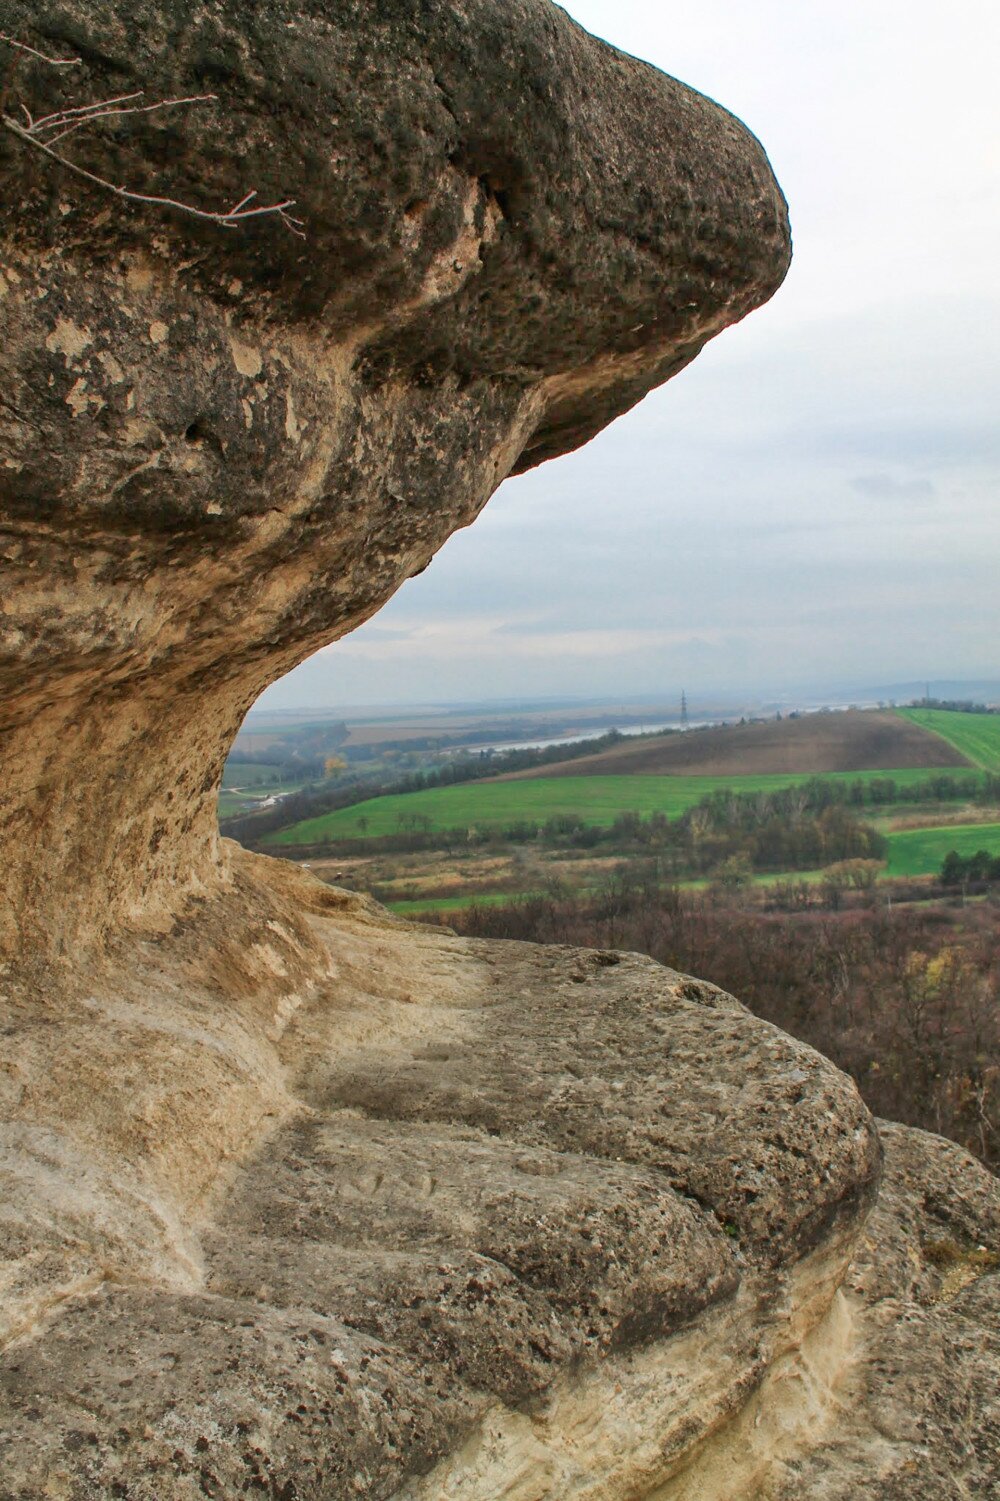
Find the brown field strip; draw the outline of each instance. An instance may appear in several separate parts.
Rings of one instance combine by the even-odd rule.
[[[629,742],[594,755],[510,774],[497,780],[608,775],[664,775],[735,776],[761,774],[802,774],[923,768],[932,769],[967,768],[972,764],[945,741],[890,711],[868,710],[805,715],[797,719],[709,727]]]

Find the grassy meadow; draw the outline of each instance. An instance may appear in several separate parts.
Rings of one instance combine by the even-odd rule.
[[[984,849],[991,854],[1000,854],[1000,823],[986,824],[956,825],[901,831],[889,835],[889,854],[886,873],[891,877],[906,877],[928,875],[938,873],[946,856],[953,851],[966,858]]]
[[[1000,774],[1000,715],[920,708],[898,709],[899,714],[921,728],[939,736],[950,744],[978,768]]]
[[[621,812],[635,812],[647,817],[656,811],[674,819],[708,795],[723,788],[736,793],[769,792],[810,781],[810,776],[779,773],[740,777],[660,776],[603,776],[512,781],[483,781],[377,798],[294,824],[269,836],[264,843],[271,847],[311,845],[339,839],[372,838],[399,833],[402,827],[426,827],[434,831],[473,827],[481,829],[509,826],[520,820],[540,822],[562,815],[576,815],[588,824],[609,827]],[[890,778],[900,786],[915,786],[927,781],[930,773],[921,767],[893,771],[828,773],[823,779],[845,782]]]

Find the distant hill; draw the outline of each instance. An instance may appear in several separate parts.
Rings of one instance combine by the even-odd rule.
[[[940,737],[961,754],[967,757],[970,763],[992,773],[1000,773],[1000,713],[973,713],[916,707],[897,711],[904,717],[919,727]]]
[[[616,775],[732,776],[787,773],[800,774],[928,768],[968,767],[973,763],[945,740],[895,712],[874,710],[810,714],[797,718],[693,729],[686,732],[631,740],[594,755],[511,774],[498,780]]]

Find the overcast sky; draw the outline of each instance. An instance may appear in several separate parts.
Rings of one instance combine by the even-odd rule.
[[[761,137],[790,204],[796,255],[787,282],[769,305],[710,344],[692,366],[579,452],[505,484],[472,528],[453,537],[423,575],[407,584],[375,619],[267,691],[261,707],[455,700],[556,694],[702,696],[730,690],[776,695],[814,685],[944,678],[1000,678],[1000,290],[1000,5],[990,0],[704,0],[696,7],[659,0],[570,0],[569,13],[588,29],[721,101]]]

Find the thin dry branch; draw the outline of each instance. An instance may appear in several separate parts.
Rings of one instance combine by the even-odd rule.
[[[59,111],[35,121],[22,103],[22,109],[30,122],[30,128],[36,132],[54,130],[73,122],[85,124],[93,120],[115,115],[144,114],[171,107],[215,101],[218,97],[213,94],[164,100],[145,106],[134,105],[130,101],[145,97],[145,91],[138,92]]]
[[[78,57],[69,59],[63,58],[54,58],[16,39],[5,33],[0,33],[0,41],[21,52],[34,57],[54,67],[68,67],[79,66],[83,60]]]
[[[71,134],[103,119],[149,114],[164,110],[216,102],[216,95],[188,96],[140,105],[133,102],[145,97],[145,90],[56,111],[36,120],[26,105],[20,104],[26,123],[22,124],[4,110],[5,101],[0,104],[0,124],[24,143],[39,151],[69,172],[128,203],[176,211],[223,228],[236,228],[251,219],[275,216],[292,234],[305,239],[303,221],[290,213],[296,200],[287,200],[274,204],[253,206],[258,196],[257,190],[251,190],[229,209],[212,211],[168,197],[137,192],[88,170],[54,147]],[[81,60],[52,58],[0,32],[0,41],[55,67],[76,66]]]
[[[23,102],[21,108],[27,123],[25,127],[33,137],[43,138],[50,147],[76,131],[99,119],[152,113],[168,108],[216,101],[216,95],[189,96],[185,98],[166,100],[143,106],[134,105],[130,102],[144,97],[144,90],[131,94],[55,112],[36,121]]]
[[[248,207],[257,196],[257,190],[252,190],[230,209],[210,211],[182,201],[163,196],[141,193],[112,182],[88,170],[56,150],[11,117],[4,115],[0,120],[4,128],[75,175],[128,203],[171,209],[224,228],[234,228],[251,219],[269,216],[277,217],[289,231],[301,238],[305,238],[303,221],[288,212],[295,206],[295,200],[287,200],[276,204]]]

